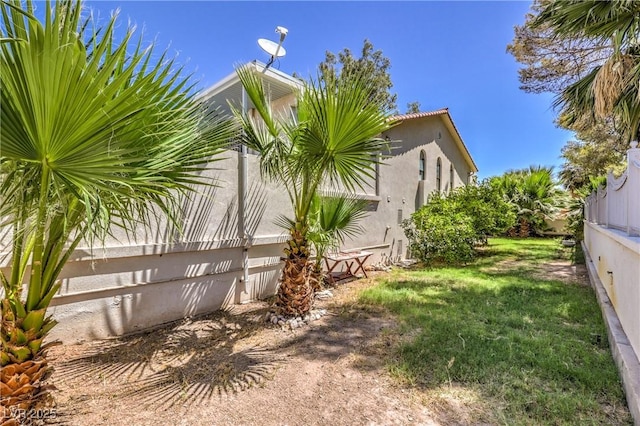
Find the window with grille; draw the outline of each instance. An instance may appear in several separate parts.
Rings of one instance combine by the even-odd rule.
[[[452,163],[450,166],[450,192],[452,192],[454,188],[454,168]]]
[[[436,187],[437,191],[441,191],[441,181],[442,175],[441,177],[442,172],[442,168],[441,159],[439,158],[437,159],[436,170]]]

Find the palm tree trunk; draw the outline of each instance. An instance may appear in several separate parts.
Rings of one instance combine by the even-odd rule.
[[[309,244],[306,238],[305,227],[297,223],[291,234],[291,239],[287,242],[288,246],[284,251],[288,256],[285,260],[281,282],[278,290],[276,302],[276,309],[280,315],[291,316],[300,316],[305,314],[311,310],[314,292],[313,285],[314,280],[313,265],[309,260]]]
[[[311,282],[311,286],[314,292],[321,291],[323,287],[324,275],[322,269],[322,262],[317,260],[313,265],[310,278]]]
[[[12,309],[11,301],[5,298],[2,302],[2,312],[0,330],[0,339],[2,344],[0,378],[0,383],[2,403],[1,420],[2,425],[21,424],[20,413],[24,413],[42,406],[47,403],[50,396],[48,391],[56,388],[46,382],[52,371],[47,361],[46,354],[46,349],[57,342],[41,345],[42,339],[40,335],[43,327],[50,329],[52,326],[50,318],[43,321],[35,319],[41,315],[40,319],[44,318],[44,310],[39,312],[35,311],[25,317],[21,317]]]
[[[530,224],[528,220],[524,218],[520,218],[520,227],[519,236],[523,238],[526,238],[530,236],[531,232],[531,228]]]

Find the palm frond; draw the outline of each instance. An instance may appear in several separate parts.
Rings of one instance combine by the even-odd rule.
[[[60,269],[77,244],[84,238],[92,245],[95,238],[102,240],[112,233],[114,225],[131,231],[161,214],[176,222],[179,213],[178,195],[193,191],[197,184],[211,184],[204,173],[236,132],[234,122],[199,104],[192,91],[193,81],[162,54],[158,61],[153,46],[143,49],[141,39],[135,41],[132,27],[117,35],[116,15],[103,27],[98,29],[89,21],[81,20],[81,2],[66,0],[46,4],[44,22],[33,18],[33,3],[13,0],[1,2],[4,37],[24,41],[0,44],[1,109],[0,172],[3,178],[0,195],[3,201],[0,212],[19,233],[15,233],[11,285],[21,287],[29,255],[36,271],[30,283],[27,304],[29,309],[48,303],[53,294]]]

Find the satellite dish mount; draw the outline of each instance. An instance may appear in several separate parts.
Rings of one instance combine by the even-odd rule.
[[[282,46],[283,42],[286,37],[288,32],[287,28],[280,26],[276,26],[275,32],[280,34],[279,42],[277,43],[268,39],[260,38],[258,41],[259,46],[268,54],[270,55],[270,59],[265,68],[264,71],[270,67],[277,58],[285,57],[286,51]]]

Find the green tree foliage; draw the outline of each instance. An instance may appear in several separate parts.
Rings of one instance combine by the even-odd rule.
[[[584,186],[590,184],[590,179],[605,175],[610,169],[617,175],[626,168],[625,155],[629,145],[617,132],[611,131],[611,127],[599,123],[587,130],[577,132],[577,137],[575,141],[568,141],[562,149],[561,156],[564,161],[558,176],[560,180],[567,190],[575,192],[579,190]]]
[[[421,107],[420,102],[416,101],[407,103],[406,114],[414,113],[418,113],[422,111],[420,109]]]
[[[595,40],[585,37],[566,36],[558,33],[548,24],[537,22],[537,18],[544,6],[551,2],[546,0],[534,0],[530,12],[525,17],[525,23],[514,27],[514,37],[507,49],[522,66],[518,71],[522,91],[530,93],[540,93],[547,92],[559,94],[567,87],[593,68],[602,64],[613,52],[613,48],[610,42],[600,43]]]
[[[586,122],[615,117],[619,124],[616,129],[627,141],[640,136],[640,63],[640,2],[630,0],[613,2],[560,0],[556,0],[543,4],[539,14],[531,24],[535,27],[549,28],[553,33],[562,37],[584,39],[597,43],[611,46],[611,52],[601,64],[594,66],[565,88],[556,99],[555,105],[561,107],[562,121],[573,126],[581,125]]]
[[[473,228],[476,233],[476,241],[482,243],[486,243],[486,237],[500,235],[507,231],[514,223],[516,219],[515,213],[511,205],[505,201],[497,189],[492,187],[489,180],[485,180],[478,185],[469,185],[456,189],[447,198],[457,206],[458,210],[465,213],[470,217]]]
[[[438,262],[453,263],[465,263],[474,257],[476,245],[486,244],[488,236],[500,235],[515,224],[516,217],[512,206],[505,201],[500,191],[487,180],[477,185],[469,185],[455,189],[448,196],[438,192],[431,193],[428,202],[402,224],[410,243],[410,248],[414,256],[426,263]]]
[[[328,50],[325,54],[325,60],[319,66],[322,78],[326,82],[331,82],[343,77],[349,77],[353,75],[366,75],[371,79],[373,83],[370,88],[370,99],[377,104],[382,105],[383,110],[394,113],[397,109],[397,94],[391,93],[390,91],[393,85],[389,71],[391,67],[391,62],[388,58],[384,56],[382,50],[375,50],[373,45],[369,40],[365,39],[359,57],[355,57],[350,48],[345,48],[336,55]]]
[[[505,200],[515,207],[517,216],[517,226],[510,230],[510,235],[515,236],[528,237],[532,235],[540,235],[548,228],[545,221],[555,219],[560,210],[564,206],[566,197],[553,176],[553,167],[531,166],[527,169],[510,171],[501,176],[490,178],[490,184],[500,192]]]
[[[584,240],[584,214],[585,200],[592,192],[597,190],[600,187],[606,187],[606,178],[602,177],[596,178],[590,177],[588,183],[584,185],[573,193],[566,206],[568,211],[567,218],[567,229],[574,238],[578,241]]]
[[[84,240],[90,246],[95,239],[102,240],[116,227],[131,231],[147,225],[150,218],[163,214],[176,223],[179,211],[178,197],[193,192],[194,184],[209,183],[202,173],[213,156],[219,153],[234,131],[230,121],[219,120],[213,111],[202,109],[191,93],[191,81],[163,55],[158,60],[152,47],[144,49],[141,40],[135,40],[132,27],[116,35],[116,15],[100,30],[81,18],[82,7],[79,1],[62,1],[44,4],[44,23],[34,17],[34,3],[14,1],[1,4],[3,23],[0,49],[1,107],[0,158],[0,216],[12,237],[11,260],[8,276],[0,272],[4,292],[1,333],[2,341],[1,364],[18,376],[3,375],[3,404],[25,406],[40,393],[47,369],[43,341],[56,323],[45,312],[61,285],[58,276],[72,252]],[[24,381],[20,371],[30,374],[29,392],[11,387]]]
[[[602,170],[619,167],[624,152],[630,139],[638,136],[638,123],[640,119],[640,100],[637,83],[640,79],[640,65],[638,45],[638,35],[640,31],[640,3],[632,1],[603,2],[591,1],[576,2],[569,0],[535,0],[524,24],[516,27],[513,42],[506,48],[523,66],[519,71],[521,89],[531,93],[550,92],[558,95],[555,105],[560,108],[557,123],[561,126],[577,132],[578,141],[569,141],[562,154],[566,160],[559,175],[568,189],[575,189],[588,182],[588,177],[599,175]]]
[[[426,264],[440,263],[455,264],[470,262],[474,256],[474,246],[476,234],[470,222],[470,217],[465,214],[456,211],[449,206],[444,205],[445,214],[432,214],[426,209],[421,209],[414,213],[409,221],[405,221],[404,228],[405,233],[410,242],[410,249],[413,256]]]

